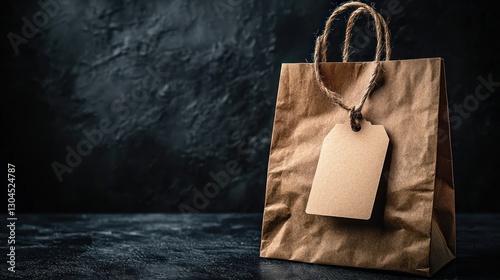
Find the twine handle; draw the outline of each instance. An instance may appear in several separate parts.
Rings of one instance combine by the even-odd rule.
[[[349,52],[351,36],[352,30],[359,15],[363,13],[369,13],[363,6],[354,11],[349,18],[347,24],[345,39],[343,51],[343,57],[342,55],[343,62],[348,62],[349,58]],[[384,34],[385,48],[385,59],[386,61],[390,60],[391,53],[391,49],[390,36],[389,29],[387,24],[383,17],[378,13],[380,24],[381,22]],[[378,43],[376,47],[379,47]]]
[[[359,2],[348,2],[336,8],[327,20],[325,26],[324,33],[317,38],[315,46],[314,61],[315,76],[320,88],[332,101],[336,105],[348,111],[352,130],[356,132],[361,130],[360,121],[363,117],[361,111],[370,93],[376,85],[376,78],[380,70],[380,59],[382,51],[382,26],[383,26],[386,39],[386,60],[390,58],[390,41],[387,41],[389,34],[387,24],[381,15],[376,12],[373,8],[366,4]],[[348,48],[350,41],[350,35],[356,19],[360,13],[367,13],[371,15],[374,20],[377,38],[377,45],[374,63],[374,68],[368,85],[358,105],[351,107],[342,102],[342,98],[338,93],[329,89],[325,84],[322,78],[320,64],[326,62],[327,40],[330,33],[332,24],[337,16],[350,8],[358,8],[353,14],[349,20],[346,35],[346,43],[347,47],[344,47],[344,53],[343,57],[344,63],[348,58]]]

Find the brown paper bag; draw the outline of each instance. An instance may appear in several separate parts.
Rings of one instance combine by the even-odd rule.
[[[379,63],[383,28],[388,33],[384,19],[369,6],[358,2],[349,2],[335,10],[327,23],[324,34],[319,37],[315,54],[315,63],[282,64],[270,152],[260,254],[261,257],[334,265],[400,271],[429,277],[456,256],[454,190],[448,109],[444,63],[442,59],[436,58],[390,61],[390,38],[386,36],[386,60]],[[326,94],[315,76],[315,64],[320,68],[320,76],[326,88],[342,97],[342,104],[356,104],[364,91],[370,94],[358,114],[375,125],[383,125],[389,138],[389,145],[370,220],[351,219],[307,214],[305,211],[314,178],[323,141],[335,125],[349,123],[349,117],[353,115],[337,105],[336,99]],[[347,62],[349,37],[356,16],[361,13],[368,13],[374,18],[378,42],[375,62]],[[358,8],[349,19],[343,63],[325,62],[325,43],[333,19],[342,12],[353,7]],[[380,69],[370,92],[365,90],[374,75],[374,65],[379,65]],[[354,209],[360,206],[352,203]]]

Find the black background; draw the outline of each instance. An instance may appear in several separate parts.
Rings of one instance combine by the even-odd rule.
[[[41,1],[54,4],[44,20],[38,1],[2,1],[2,140],[2,160],[16,165],[16,195],[18,212],[179,212],[179,205],[191,206],[198,190],[214,180],[209,174],[225,170],[228,163],[235,164],[242,171],[200,210],[204,212],[239,212],[262,211],[270,136],[281,62],[311,62],[315,36],[322,30],[326,17],[340,2],[290,0],[138,1]],[[499,52],[500,17],[496,1],[405,1],[389,0],[372,3],[388,20],[392,35],[392,59],[444,57],[446,65],[449,101],[451,111],[457,211],[500,211],[500,192],[497,184],[499,127],[500,118],[498,110],[500,86],[483,87],[481,93],[490,95],[480,102],[474,95],[482,79],[500,81]],[[351,60],[373,60],[375,40],[371,31],[365,28],[367,20],[362,18],[354,35]],[[66,165],[67,148],[77,150],[97,128],[100,134],[90,152],[59,178],[53,168],[55,162]],[[343,16],[336,24],[329,59],[339,61],[345,21]],[[23,35],[24,16],[30,23],[39,22],[38,32],[30,39]],[[26,38],[15,51],[9,40],[13,33]],[[114,131],[103,132],[101,124],[110,122]]]

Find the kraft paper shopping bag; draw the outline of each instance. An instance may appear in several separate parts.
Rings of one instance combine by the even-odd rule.
[[[328,20],[323,35],[318,38],[315,53],[315,63],[299,63],[283,64],[281,70],[269,161],[260,257],[323,264],[400,271],[429,277],[456,256],[454,188],[447,98],[444,63],[441,58],[429,58],[405,60],[390,60],[390,39],[386,22],[371,6],[357,2],[349,2],[336,9]],[[374,21],[378,41],[375,59],[370,62],[347,62],[350,32],[357,16],[363,13],[370,15]],[[326,62],[327,39],[333,21],[341,12],[356,8],[348,22],[344,62]],[[380,60],[385,35],[385,61]]]

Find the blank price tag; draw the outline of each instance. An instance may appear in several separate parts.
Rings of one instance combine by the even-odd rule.
[[[337,124],[324,139],[315,175],[306,208],[306,213],[310,214],[368,220],[371,216],[388,146],[389,139],[383,125],[372,125],[369,121],[362,120],[361,125],[362,129],[358,132],[353,132],[349,124]]]

